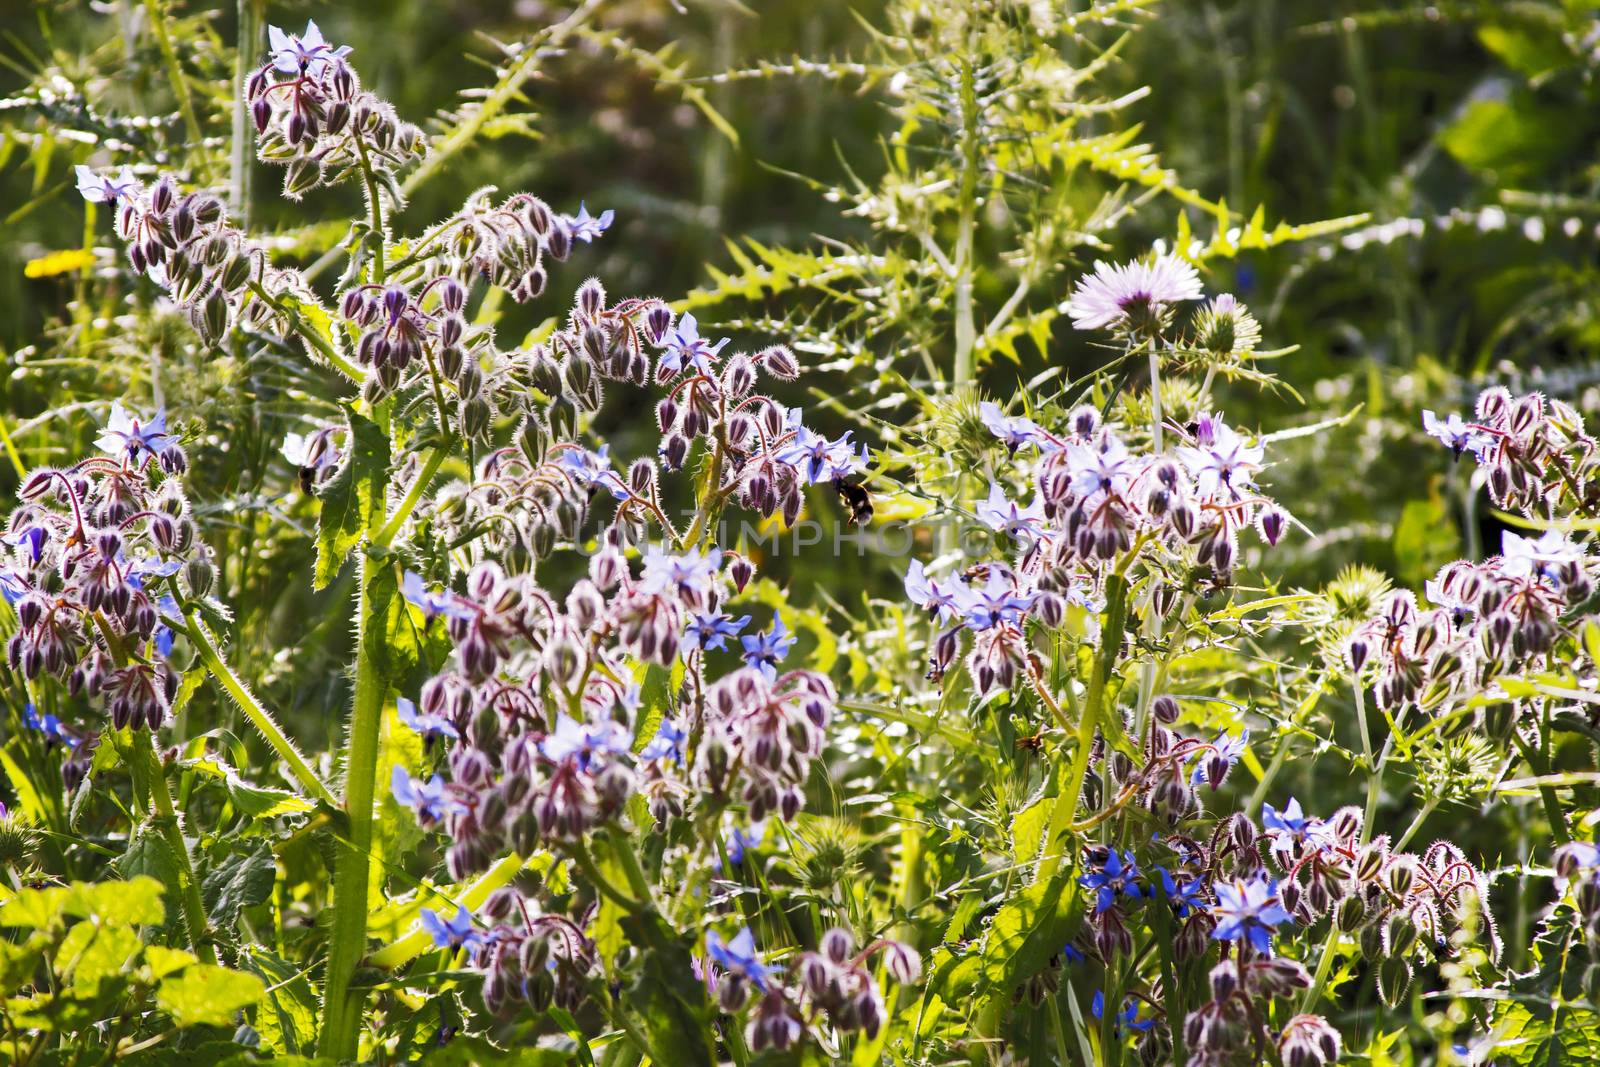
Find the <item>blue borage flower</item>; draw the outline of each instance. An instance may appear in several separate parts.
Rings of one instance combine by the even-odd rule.
[[[681,764],[684,758],[684,744],[687,739],[687,733],[679,728],[671,718],[663,717],[659,724],[655,735],[638,753],[639,760],[646,761],[665,759]]]
[[[414,778],[402,766],[396,765],[391,773],[391,791],[397,802],[410,809],[417,815],[419,823],[426,828],[436,824],[461,806],[452,796],[446,783],[438,773],[426,780]]]
[[[586,203],[580,201],[580,208],[578,214],[566,219],[573,240],[588,243],[603,235],[613,224],[615,213],[612,209],[603,210],[599,216],[592,216],[587,212]]]
[[[626,500],[631,495],[619,474],[613,469],[608,455],[610,446],[606,444],[594,452],[575,446],[561,448],[557,453],[557,465],[582,487],[603,489],[617,500]]]
[[[1094,869],[1080,876],[1079,881],[1081,885],[1096,892],[1095,914],[1101,914],[1111,908],[1120,894],[1135,900],[1142,898],[1141,888],[1137,880],[1140,872],[1135,858],[1131,850],[1120,853],[1113,848],[1108,850],[1104,859],[1096,864]]]
[[[116,176],[103,175],[84,165],[78,165],[75,169],[77,190],[86,201],[98,203],[114,203],[125,198],[132,199],[142,192],[143,187],[130,167],[124,166]]]
[[[341,59],[352,51],[349,46],[334,47],[327,42],[314,21],[308,21],[306,29],[301,35],[291,34],[275,26],[268,26],[269,48],[269,59],[274,69],[281,73],[294,75],[303,73],[314,79],[320,78],[326,70],[330,60]]]
[[[436,947],[454,950],[461,949],[475,949],[486,942],[485,936],[475,929],[473,917],[464,906],[459,906],[454,918],[445,918],[432,909],[423,908],[419,916],[423,929],[428,933]]]
[[[980,417],[987,429],[1013,453],[1025,445],[1041,445],[1049,441],[1049,436],[1033,421],[1021,416],[1006,416],[996,403],[985,401],[979,405]]]
[[[557,764],[572,759],[580,769],[587,770],[596,756],[611,756],[625,754],[631,751],[631,738],[626,728],[614,720],[581,723],[564,713],[558,716],[556,729],[540,743],[540,752],[546,758]]]
[[[675,595],[688,606],[694,607],[706,604],[713,583],[720,568],[722,556],[721,550],[715,547],[708,553],[690,552],[679,555],[669,554],[654,544],[647,546],[643,558],[643,572],[638,582],[639,589],[646,594]]]
[[[1561,571],[1569,565],[1578,563],[1584,559],[1585,550],[1573,542],[1565,532],[1553,529],[1544,531],[1538,538],[1526,537],[1509,530],[1502,532],[1501,573],[1516,578],[1536,578],[1559,584]]]
[[[1033,605],[1036,594],[1019,594],[1014,576],[999,566],[990,566],[985,584],[981,589],[964,588],[960,606],[964,621],[969,628],[982,631],[1003,625],[1019,625],[1022,615]]]
[[[949,621],[960,612],[960,592],[965,590],[958,580],[938,581],[927,577],[922,561],[912,560],[908,567],[904,583],[907,597],[916,605],[939,617],[941,621]]]
[[[1276,926],[1292,920],[1292,915],[1281,906],[1276,880],[1259,875],[1249,880],[1218,881],[1215,886],[1217,902],[1211,909],[1218,923],[1211,935],[1213,939],[1230,941],[1244,939],[1259,953],[1270,956],[1272,949],[1272,931]]]
[[[1451,449],[1455,458],[1459,459],[1464,452],[1481,461],[1494,443],[1494,437],[1482,429],[1467,422],[1458,414],[1452,413],[1442,420],[1431,410],[1424,410],[1422,417],[1425,432]]]
[[[1237,500],[1254,485],[1254,475],[1262,469],[1265,448],[1260,444],[1246,445],[1242,436],[1222,422],[1220,416],[1204,415],[1197,421],[1196,446],[1180,446],[1176,452],[1195,480],[1196,489],[1201,496]]]
[[[976,509],[976,516],[985,526],[1014,540],[1028,545],[1038,539],[1042,525],[1045,520],[1042,500],[1037,496],[1028,506],[1022,507],[1008,499],[1002,487],[996,483],[991,483],[989,495],[986,500],[979,503]]]
[[[724,835],[723,842],[729,863],[734,866],[741,865],[748,854],[763,843],[765,836],[765,821],[754,821],[747,828],[737,824],[730,827]],[[722,871],[722,859],[720,855],[712,856],[712,865],[717,871]]]
[[[769,988],[769,980],[778,970],[764,963],[756,949],[753,933],[746,925],[729,941],[725,941],[716,930],[708,931],[706,935],[706,949],[708,958],[726,973],[750,982],[764,994]]]
[[[473,613],[448,591],[434,592],[429,590],[420,575],[408,570],[404,574],[401,586],[401,593],[404,598],[423,612],[426,620],[431,621],[438,616],[469,618]]]
[[[1227,774],[1242,756],[1248,745],[1250,731],[1246,730],[1236,737],[1221,732],[1207,750],[1203,748],[1190,777],[1190,785],[1196,789],[1204,782],[1209,782],[1213,789],[1220,788]]]
[[[402,723],[429,741],[439,738],[459,739],[460,733],[449,719],[441,715],[426,713],[419,713],[414,702],[401,696],[396,701],[397,716]]]
[[[667,381],[687,367],[692,368],[697,374],[710,375],[714,373],[713,361],[729,342],[728,338],[719,339],[714,343],[700,335],[695,315],[686,312],[666,336],[658,364],[658,380]]]
[[[36,564],[41,560],[44,546],[49,536],[47,528],[39,525],[29,525],[17,533],[4,537],[5,542],[12,545],[26,548],[29,561]]]
[[[1126,1002],[1124,1008],[1115,1015],[1113,1023],[1115,1030],[1120,1033],[1129,1031],[1141,1033],[1150,1030],[1155,1024],[1156,1020],[1154,1016],[1142,1018],[1139,1014],[1141,1003],[1137,998],[1129,997]],[[1097,990],[1092,999],[1091,1009],[1094,1019],[1101,1020],[1104,1016],[1104,992]]]
[[[61,744],[69,748],[76,746],[77,740],[65,727],[59,717],[52,713],[47,713],[41,716],[32,702],[25,704],[23,711],[23,723],[26,728],[43,734],[49,742]]]
[[[776,665],[786,658],[796,639],[790,636],[780,616],[775,615],[769,629],[760,633],[740,637],[744,662],[749,666],[758,670],[770,681],[776,679]]]
[[[146,422],[130,414],[119,401],[114,400],[108,421],[97,439],[97,446],[108,455],[124,459],[136,465],[146,456],[158,456],[173,445],[173,436],[167,432],[165,413],[159,412]]]
[[[815,484],[822,481],[844,479],[864,468],[868,459],[868,450],[864,443],[857,452],[850,441],[851,434],[848,430],[838,439],[829,439],[799,424],[794,429],[793,439],[777,451],[776,460],[794,467],[805,484]]]
[[[1156,888],[1165,899],[1174,905],[1179,917],[1187,917],[1192,911],[1205,911],[1209,905],[1205,898],[1205,883],[1203,879],[1196,877],[1183,882],[1178,881],[1163,865],[1153,868],[1158,876]]]
[[[726,650],[728,638],[738,637],[740,633],[751,621],[751,616],[745,615],[735,619],[725,613],[699,613],[692,616],[686,630],[689,643],[684,647],[705,650]]]

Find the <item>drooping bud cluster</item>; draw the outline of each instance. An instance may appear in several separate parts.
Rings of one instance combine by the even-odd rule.
[[[209,592],[213,571],[205,547],[199,543],[179,476],[187,467],[186,455],[160,414],[147,421],[131,415],[117,402],[97,442],[103,453],[69,467],[35,470],[24,481],[4,539],[10,550],[0,574],[0,591],[15,609],[19,628],[8,644],[8,663],[28,680],[50,675],[67,680],[70,692],[100,699],[116,727],[158,728],[166,717],[181,679],[167,659],[173,641],[169,624],[182,622],[174,592],[203,597]]]
[[[716,808],[739,799],[756,820],[771,812],[792,819],[804,803],[803,784],[833,712],[833,690],[825,678],[810,671],[769,672],[760,637],[746,638],[746,666],[714,681],[705,675],[705,647],[684,641],[695,620],[718,616],[724,581],[721,553],[671,555],[652,549],[637,576],[614,554],[596,558],[599,581],[583,579],[559,602],[526,577],[509,577],[493,562],[480,563],[467,578],[467,594],[428,591],[418,576],[408,576],[403,592],[426,617],[443,617],[456,651],[456,667],[429,680],[421,695],[420,729],[452,740],[444,759],[449,781],[419,782],[398,771],[395,792],[428,825],[443,825],[453,841],[446,858],[458,879],[483,868],[507,850],[529,854],[539,840],[572,841],[619,815],[644,776],[644,789],[658,818],[681,810],[681,798],[692,793]],[[670,666],[681,652],[689,658],[692,684],[676,697],[653,737],[635,737],[642,722],[638,687],[621,682],[634,674],[627,658]],[[693,791],[682,782],[680,768],[687,768]],[[694,722],[692,737],[680,724]]]
[[[1515,397],[1499,386],[1485,390],[1478,398],[1473,422],[1454,414],[1440,420],[1432,411],[1424,412],[1424,427],[1428,434],[1448,446],[1457,457],[1469,453],[1480,468],[1491,497],[1499,507],[1547,519],[1575,511],[1592,512],[1600,502],[1600,482],[1596,481],[1597,459],[1594,439],[1586,433],[1581,415],[1565,402],[1536,393]]]
[[[1391,594],[1374,615],[1357,628],[1347,643],[1348,663],[1360,678],[1371,675],[1379,704],[1395,714],[1412,705],[1437,717],[1496,687],[1496,678],[1540,668],[1573,625],[1572,615],[1595,595],[1595,562],[1581,538],[1551,528],[1536,536],[1505,531],[1500,554],[1481,562],[1459,561],[1445,565],[1425,587],[1427,608],[1406,590]],[[1425,413],[1426,430],[1458,454],[1471,454],[1479,464],[1495,502],[1539,522],[1586,517],[1594,512],[1588,489],[1594,450],[1578,416],[1566,405],[1532,394],[1516,400],[1498,386],[1479,396],[1477,422]],[[1491,733],[1504,739],[1523,716],[1522,701],[1497,701],[1482,714]]]
[[[277,301],[284,299],[311,304],[316,300],[298,271],[274,268],[259,245],[230,223],[221,198],[206,192],[180,193],[172,176],[164,175],[147,188],[125,167],[120,176],[99,175],[81,165],[78,169],[78,189],[87,200],[114,204],[116,233],[126,241],[131,267],[165,289],[204,341],[213,345],[233,327],[243,326],[288,337],[294,323]]]
[[[985,425],[1015,453],[1025,446],[1038,448],[1033,500],[1025,506],[1010,499],[998,483],[976,510],[977,519],[1015,548],[1015,564],[981,563],[958,577],[931,579],[917,560],[911,564],[905,582],[908,598],[943,622],[958,624],[935,641],[931,677],[941,676],[958,654],[962,629],[973,634],[966,667],[980,691],[1009,688],[1026,660],[1025,622],[1032,619],[1049,628],[1059,627],[1069,607],[1100,611],[1100,585],[1106,566],[1138,544],[1159,558],[1164,570],[1185,567],[1201,585],[1226,584],[1236,561],[1238,532],[1254,523],[1264,543],[1274,545],[1286,530],[1286,515],[1254,487],[1254,476],[1262,467],[1263,446],[1249,444],[1216,416],[1204,414],[1190,427],[1189,442],[1170,454],[1135,455],[1091,407],[1073,411],[1061,436],[985,402],[981,409]]]
[[[921,959],[912,948],[894,940],[879,940],[858,953],[854,936],[843,928],[831,928],[823,936],[818,950],[802,953],[787,973],[794,989],[781,980],[779,969],[764,962],[748,926],[726,941],[715,931],[708,932],[702,975],[724,1013],[742,1010],[754,992],[760,998],[750,1011],[745,1037],[753,1052],[794,1047],[812,1027],[825,1022],[837,1033],[863,1032],[869,1040],[876,1037],[885,1020],[884,1001],[868,961],[880,954],[887,974],[901,985],[915,983],[921,972]]]
[[[351,49],[328,45],[315,23],[309,21],[304,35],[294,35],[269,26],[270,50],[263,64],[246,82],[245,98],[258,134],[258,155],[264,163],[286,165],[284,195],[297,199],[311,189],[336,183],[366,167],[384,176],[423,156],[427,146],[419,128],[398,118],[391,105],[361,87],[356,72],[344,59]]]

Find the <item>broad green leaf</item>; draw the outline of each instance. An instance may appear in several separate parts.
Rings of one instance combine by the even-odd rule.
[[[69,977],[74,994],[87,999],[99,995],[102,982],[123,974],[139,955],[141,941],[137,931],[132,927],[107,923],[101,924],[86,921],[80,923],[69,932],[57,957],[58,962],[69,961],[63,973]],[[69,945],[76,937],[81,943]]]
[[[692,959],[688,948],[659,915],[651,912],[626,916],[621,926],[631,943],[644,949],[642,965],[628,998],[629,1005],[639,1014],[655,1049],[673,1055],[672,1064],[687,1067],[717,1064],[710,1037],[712,1009],[703,983],[692,980]]]
[[[267,984],[266,996],[254,1017],[254,1027],[261,1036],[263,1048],[282,1054],[310,1053],[314,1048],[319,1018],[318,999],[310,980],[301,968],[257,946],[253,946],[241,961],[241,966],[259,975]]]
[[[1013,895],[999,910],[990,924],[983,950],[981,976],[985,984],[1007,997],[1017,983],[1043,969],[1046,964],[1076,933],[1082,918],[1083,902],[1073,869],[1065,868],[1046,881],[1033,883]]]
[[[165,910],[162,903],[163,884],[154,877],[137,876],[125,881],[109,881],[97,883],[74,883],[66,903],[67,913],[86,918],[96,918],[108,924],[127,925],[158,925],[165,920]]]
[[[0,927],[34,929],[43,929],[53,926],[63,918],[70,891],[65,887],[49,887],[36,889],[23,889],[0,905]]]
[[[36,824],[46,822],[46,811],[42,797],[27,774],[4,748],[0,748],[0,763],[17,797],[18,809],[28,822]]]
[[[220,926],[231,927],[236,921],[241,910],[264,902],[270,897],[276,877],[276,863],[270,846],[265,842],[259,842],[254,849],[230,855],[205,875],[202,884],[202,895],[210,921]]]
[[[347,459],[321,494],[322,504],[318,522],[317,557],[313,574],[313,589],[323,589],[337,574],[348,555],[384,514],[386,477],[391,458],[389,436],[376,423],[347,407],[349,434]]]
[[[197,964],[186,969],[178,975],[162,981],[157,990],[157,1005],[181,1027],[205,1024],[216,1025],[231,1025],[238,1011],[259,1002],[265,994],[265,984],[255,975],[206,964]]]

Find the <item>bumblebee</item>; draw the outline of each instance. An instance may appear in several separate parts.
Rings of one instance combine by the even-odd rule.
[[[874,512],[874,506],[870,495],[861,484],[848,482],[840,478],[835,478],[833,483],[841,504],[849,511],[851,520],[858,525],[864,525],[871,520]]]

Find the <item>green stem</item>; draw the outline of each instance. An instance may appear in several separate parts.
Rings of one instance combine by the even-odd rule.
[[[203,134],[175,51],[166,24],[159,0],[145,0],[144,5],[150,19],[151,27],[163,59],[166,74],[184,121],[190,143],[198,148],[203,140]]]
[[[406,521],[415,509],[427,487],[453,448],[455,441],[453,437],[432,449],[424,462],[421,470],[392,516],[384,526],[373,538],[374,544],[382,548],[391,544]]]
[[[231,132],[229,202],[230,210],[241,227],[248,229],[253,179],[251,144],[253,139],[253,127],[245,92],[245,84],[253,71],[260,41],[265,4],[264,0],[237,0],[238,23],[234,87],[234,107]]]
[[[357,608],[357,656],[353,708],[346,748],[346,776],[343,806],[348,820],[348,836],[340,843],[336,858],[324,999],[324,1021],[318,1044],[319,1055],[343,1061],[357,1058],[365,992],[352,988],[352,978],[366,950],[374,803],[380,734],[386,689],[370,653],[371,644],[383,639],[368,630],[377,610],[370,593],[376,580],[370,555],[362,554],[358,573],[361,591]]]
[[[214,964],[218,961],[214,949],[206,938],[209,925],[190,854],[179,825],[164,768],[153,747],[149,731],[136,727],[131,731],[137,756],[148,763],[150,778],[150,792],[154,809],[152,818],[178,864],[181,895],[180,902],[191,947],[203,963]]]
[[[974,70],[970,61],[962,60],[960,72],[960,104],[962,124],[962,168],[959,201],[960,213],[954,258],[956,272],[954,297],[955,311],[955,345],[953,384],[959,386],[971,380],[975,369],[976,324],[973,303],[974,268],[974,243],[979,157],[979,117]]]
[[[1379,764],[1374,765],[1371,743],[1367,719],[1363,683],[1358,672],[1352,674],[1352,682],[1363,755],[1368,775],[1366,800],[1362,827],[1358,842],[1364,846],[1372,837],[1377,806],[1380,795],[1383,769],[1389,749],[1387,745],[1384,750],[1384,758]]]
[[[311,796],[332,806],[337,806],[336,800],[270,713],[253,695],[225,661],[215,642],[194,608],[185,610],[186,633],[207,670],[232,698],[263,737],[289,766],[295,777]]]
[[[385,233],[380,193],[364,141],[358,132],[354,137],[360,160],[360,167],[367,192],[373,232],[373,258],[370,281],[381,285],[385,279],[385,248],[387,237]]]
[[[1106,607],[1102,627],[1101,647],[1094,661],[1083,710],[1080,718],[1075,750],[1066,781],[1058,795],[1051,815],[1042,857],[1035,881],[1047,881],[1059,869],[1062,857],[1061,839],[1072,822],[1088,767],[1090,752],[1099,723],[1106,686],[1120,646],[1126,619],[1127,581],[1121,573],[1113,573],[1106,578]]]
[[[1178,983],[1173,958],[1170,916],[1165,903],[1153,901],[1151,906],[1157,913],[1156,932],[1157,946],[1160,962],[1164,995],[1162,1009],[1166,1016],[1173,1053],[1173,1064],[1184,1064],[1188,1062],[1184,1042],[1184,1027],[1186,1016],[1181,987]]]
[[[1571,836],[1566,824],[1566,818],[1553,787],[1541,781],[1538,788],[1552,833],[1559,844],[1570,843]],[[1513,727],[1511,734],[1514,742],[1537,778],[1543,779],[1550,774],[1549,763],[1542,752],[1536,747],[1528,744],[1517,729]]]

